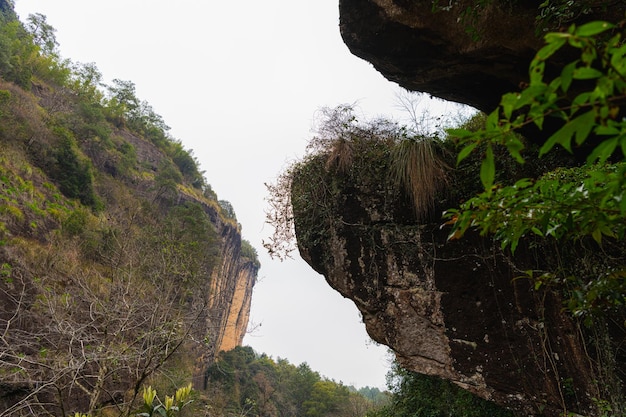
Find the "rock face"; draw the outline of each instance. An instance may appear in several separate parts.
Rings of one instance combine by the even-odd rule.
[[[593,416],[593,398],[601,398],[597,382],[603,366],[590,358],[600,353],[588,351],[589,334],[561,311],[562,301],[555,293],[534,290],[522,272],[540,268],[550,255],[527,248],[517,250],[515,259],[505,256],[487,240],[472,235],[459,242],[446,242],[448,231],[440,227],[440,221],[418,222],[410,218],[410,208],[396,195],[391,195],[381,185],[384,177],[378,175],[378,180],[369,183],[319,179],[331,192],[325,214],[294,203],[299,248],[302,255],[314,269],[324,275],[331,286],[356,303],[372,338],[392,348],[401,364],[414,371],[441,376],[485,398],[491,399],[524,415],[562,415],[565,410]],[[424,92],[444,99],[468,104],[482,111],[492,112],[505,92],[517,91],[528,79],[527,65],[543,43],[535,24],[540,1],[417,0],[339,0],[340,28],[343,40],[353,54],[370,62],[382,75],[409,90]],[[550,22],[547,29],[598,19],[614,21],[623,18],[626,7],[624,1],[585,2],[585,12],[556,23]],[[560,71],[563,62],[571,62],[566,50],[547,66],[546,73]],[[307,196],[319,202],[319,191],[308,189]],[[612,355],[617,370],[626,358]],[[542,143],[545,131],[528,140]],[[614,380],[612,384],[624,396],[619,381]],[[576,1],[571,8],[582,7]]]
[[[374,340],[391,348],[402,365],[410,370],[445,378],[478,395],[514,410],[521,416],[559,416],[566,410],[593,416],[593,398],[603,398],[596,383],[599,373],[585,344],[584,329],[562,312],[563,301],[553,292],[534,289],[522,271],[544,269],[551,255],[535,249],[518,247],[515,257],[505,256],[493,242],[476,235],[469,235],[458,241],[448,241],[448,231],[437,218],[417,222],[406,199],[386,186],[384,163],[353,163],[370,171],[366,175],[334,174],[317,168],[319,178],[311,181],[315,160],[305,167],[307,180],[296,176],[292,196],[299,253],[316,271],[325,276],[329,285],[354,302],[362,314],[368,333]]]
[[[247,328],[251,304],[253,288],[256,282],[258,267],[253,261],[239,256],[241,245],[240,233],[232,228],[227,228],[223,234],[224,242],[222,251],[220,268],[213,273],[211,281],[211,287],[209,303],[209,310],[216,313],[214,321],[220,331],[216,340],[217,352],[230,350],[242,344]]]
[[[248,325],[253,289],[256,282],[259,267],[258,263],[241,255],[241,235],[239,229],[233,224],[224,222],[213,208],[206,206],[205,210],[216,228],[220,237],[219,263],[208,278],[208,291],[202,295],[202,303],[206,303],[207,308],[198,330],[205,333],[212,346],[205,354],[199,354],[195,361],[194,385],[195,389],[204,389],[204,381],[207,364],[211,364],[218,352],[230,350],[242,344]]]
[[[339,0],[340,30],[344,41],[353,54],[368,61],[387,78],[410,90],[424,92],[448,100],[468,104],[483,111],[491,111],[498,104],[502,93],[518,90],[520,84],[528,80],[528,64],[542,43],[541,36],[537,35],[535,18],[541,1],[502,1],[452,0],[441,1],[423,0],[415,1],[393,0]],[[595,2],[597,7],[578,17],[588,20],[605,17],[602,6],[610,3],[610,20],[623,17],[626,6],[621,2]],[[566,26],[570,22],[560,22]]]

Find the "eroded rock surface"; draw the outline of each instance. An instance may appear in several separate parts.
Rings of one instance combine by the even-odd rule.
[[[410,90],[424,92],[448,100],[468,104],[483,111],[491,111],[496,107],[502,94],[518,90],[521,83],[528,82],[528,64],[542,44],[542,30],[535,27],[540,1],[504,1],[482,2],[471,0],[434,1],[430,0],[407,1],[395,0],[339,0],[340,27],[343,40],[353,54],[368,61],[387,78]],[[590,8],[588,14],[577,14],[578,21],[607,18],[613,21],[623,18],[626,7],[622,2],[592,2],[596,7]],[[548,73],[557,68],[547,68]],[[571,22],[560,22],[566,26]]]
[[[399,361],[407,369],[448,379],[470,391],[514,410],[521,416],[559,416],[565,410],[593,416],[593,398],[602,398],[596,383],[598,376],[585,345],[582,328],[562,312],[563,300],[552,291],[535,290],[523,271],[545,269],[552,255],[520,246],[515,257],[505,256],[494,242],[476,235],[468,235],[457,241],[448,241],[449,230],[436,218],[419,222],[412,216],[407,201],[384,185],[383,170],[354,178],[349,175],[329,173],[312,182],[309,166],[307,180],[295,177],[294,211],[299,250],[303,258],[335,289],[354,302],[362,314],[368,332],[374,340],[391,348]]]

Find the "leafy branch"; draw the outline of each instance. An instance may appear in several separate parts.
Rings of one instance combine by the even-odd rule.
[[[525,162],[522,153],[524,146],[522,140],[508,133],[517,131],[532,123],[542,130],[546,118],[556,118],[562,123],[561,127],[549,137],[539,151],[540,157],[559,145],[572,153],[572,139],[576,146],[581,146],[592,135],[606,138],[599,143],[588,156],[587,163],[606,161],[614,152],[619,144],[626,155],[626,122],[619,117],[620,105],[626,98],[626,45],[622,41],[622,33],[618,33],[607,40],[599,36],[609,30],[617,30],[618,26],[605,22],[592,22],[578,27],[572,25],[566,33],[550,33],[545,36],[546,45],[538,51],[529,68],[530,82],[523,91],[503,95],[499,107],[487,116],[485,129],[475,132],[462,129],[452,129],[448,133],[457,139],[462,148],[456,161],[461,162],[482,144],[486,149],[481,170],[481,180],[486,191],[493,187],[495,176],[494,146],[501,145],[520,163]],[[547,81],[545,75],[546,61],[566,45],[580,50],[580,58],[564,66],[559,76]],[[580,93],[571,99],[573,81],[594,82],[593,88]]]
[[[521,91],[503,95],[499,106],[487,116],[485,127],[475,133],[463,128],[448,131],[460,146],[457,163],[482,150],[480,176],[484,191],[444,214],[447,224],[452,225],[451,239],[461,238],[469,229],[477,229],[481,235],[492,235],[502,247],[514,253],[522,239],[533,236],[540,239],[551,238],[560,243],[593,241],[601,251],[607,239],[622,246],[626,231],[626,120],[622,111],[626,100],[626,44],[623,39],[625,26],[605,22],[591,22],[578,27],[572,25],[565,33],[550,33],[545,36],[546,44],[539,50],[529,66],[529,84]],[[548,273],[550,284],[564,284],[570,289],[567,307],[575,316],[626,307],[626,266],[618,259],[610,265],[586,270],[572,270],[572,275]],[[576,149],[587,157],[582,167],[556,169],[536,179],[522,179],[511,185],[503,185],[496,182],[496,147],[503,147],[519,163],[525,163],[524,141],[514,133],[532,124],[542,131],[549,118],[558,127],[540,147],[538,157],[545,156],[559,146],[571,153]],[[575,49],[579,58],[562,66],[559,75],[549,78],[546,74],[547,63],[564,48]],[[616,154],[620,149],[622,154],[620,159]],[[544,285],[542,280],[535,284]]]

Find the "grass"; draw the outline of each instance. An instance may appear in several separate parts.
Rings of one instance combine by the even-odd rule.
[[[447,166],[437,155],[434,148],[434,140],[420,137],[412,139],[405,139],[396,144],[392,151],[391,168],[390,172],[391,180],[397,188],[403,188],[412,201],[417,218],[422,219],[429,215],[434,208],[437,194],[447,182],[446,170]]]
[[[326,169],[334,168],[338,173],[345,173],[349,169],[353,162],[355,150],[353,141],[342,138],[333,142],[331,149],[326,162]]]

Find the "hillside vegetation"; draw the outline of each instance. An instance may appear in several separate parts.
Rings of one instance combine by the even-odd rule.
[[[246,270],[253,281],[259,266],[254,247],[240,238],[240,226],[230,203],[219,200],[206,181],[192,152],[169,134],[167,125],[148,103],[137,98],[133,82],[118,80],[106,86],[95,64],[79,64],[60,58],[53,29],[42,15],[31,15],[24,24],[17,20],[11,3],[1,0],[0,11],[0,416],[41,415],[67,416],[77,411],[106,415],[130,415],[147,384],[167,393],[194,380],[194,387],[202,387],[202,372],[215,356],[222,333],[223,316],[228,313],[229,294],[216,281],[228,279],[221,266],[231,262]],[[232,254],[233,260],[223,259],[225,253]]]

